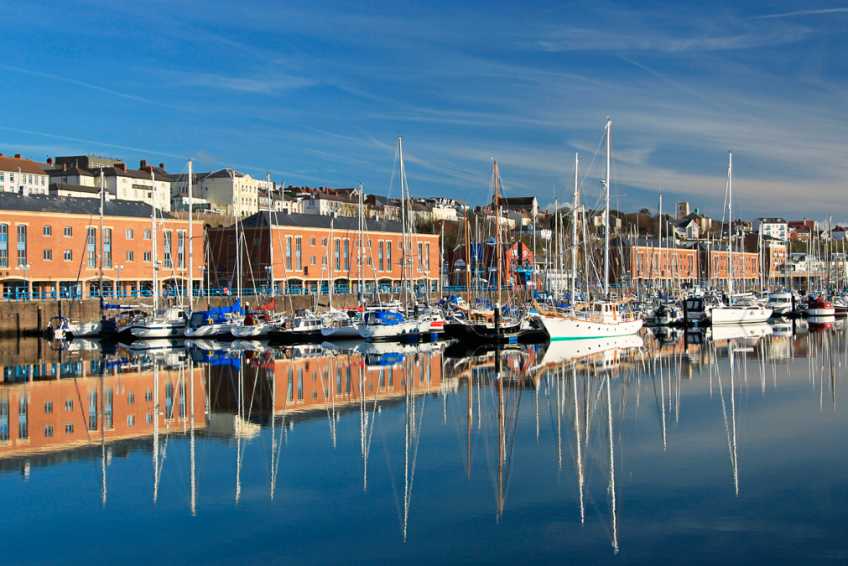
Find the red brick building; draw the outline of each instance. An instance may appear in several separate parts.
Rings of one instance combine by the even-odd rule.
[[[97,288],[102,264],[104,289],[111,290],[116,288],[126,294],[152,289],[153,270],[151,206],[137,202],[112,200],[105,203],[102,233],[99,212],[100,200],[49,196],[23,196],[11,193],[0,193],[0,296],[10,297],[25,290],[45,298],[61,295],[89,297]],[[162,219],[157,215],[156,237],[159,263],[158,277],[160,286],[187,287],[189,262],[188,221],[175,218],[166,213]],[[202,222],[194,222],[192,238],[195,287],[199,288],[203,281],[204,249],[204,230]]]
[[[273,230],[269,231],[268,212],[247,217],[237,228],[245,235],[242,239],[242,288],[269,288],[269,268],[273,266],[273,281],[277,291],[306,291],[314,293],[326,288],[328,280],[332,280],[337,288],[352,289],[361,276],[368,291],[376,285],[383,287],[397,287],[404,278],[435,288],[439,278],[440,249],[438,235],[414,234],[409,237],[407,253],[402,252],[403,235],[400,223],[392,221],[377,221],[369,219],[360,244],[357,218],[304,214],[272,213]],[[235,226],[208,228],[213,285],[233,288],[236,262]],[[407,267],[404,274],[402,259],[406,255]],[[269,245],[269,232],[273,232],[273,244]]]

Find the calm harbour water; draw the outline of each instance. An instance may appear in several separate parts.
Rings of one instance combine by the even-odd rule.
[[[843,439],[848,422],[840,395],[848,363],[845,329],[791,333],[759,328],[725,331],[688,345],[682,336],[661,343],[648,333],[638,341],[530,347],[501,351],[499,369],[493,352],[456,357],[455,346],[379,347],[360,353],[311,347],[250,351],[251,345],[202,344],[204,349],[101,353],[97,344],[79,343],[67,352],[34,342],[2,344],[4,381],[0,387],[0,497],[3,563],[270,563],[303,564],[401,562],[409,564],[563,562],[604,563],[846,563],[848,544],[844,536],[848,504],[848,457]]]

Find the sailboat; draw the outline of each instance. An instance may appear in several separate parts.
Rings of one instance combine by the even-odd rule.
[[[334,284],[330,262],[327,262],[327,271],[329,310],[323,317],[324,324],[321,329],[321,336],[329,340],[346,340],[359,338],[359,321],[349,316],[347,312],[334,308],[333,301],[333,290]],[[358,262],[359,284],[359,293],[362,294],[363,286],[363,263],[365,259],[363,253],[364,210],[363,201],[363,190],[360,184],[358,200]],[[334,217],[330,218],[330,236],[327,240],[326,255],[330,257],[330,244],[333,240]]]
[[[465,318],[456,318],[445,326],[445,334],[450,338],[457,339],[464,343],[489,344],[507,342],[517,338],[522,329],[522,322],[520,318],[511,313],[506,313],[502,306],[502,278],[504,271],[504,264],[501,227],[501,179],[497,160],[493,160],[492,167],[492,183],[495,207],[495,247],[496,297],[494,306],[490,309],[476,309],[470,304]],[[470,262],[466,261],[466,271],[470,268]],[[466,246],[470,245],[466,235]]]
[[[578,312],[573,308],[571,313],[563,313],[547,311],[541,312],[540,318],[551,341],[603,338],[631,335],[639,331],[643,323],[640,319],[623,313],[620,304],[609,301],[610,200],[611,180],[611,150],[612,120],[608,118],[606,126],[606,174],[604,182],[605,196],[604,223],[605,228],[604,251],[604,300],[594,302],[588,311]],[[575,173],[575,203],[579,194],[578,177]]]
[[[733,295],[733,228],[732,205],[733,158],[732,153],[728,153],[728,162],[727,192],[729,227],[728,239],[729,243],[728,252],[728,305],[719,305],[711,308],[709,312],[711,325],[761,323],[766,322],[772,315],[772,309],[760,305],[755,302],[736,302]]]
[[[374,309],[366,309],[363,318],[362,324],[358,326],[358,333],[361,338],[371,341],[418,339],[420,335],[418,322],[407,318],[404,312],[407,308],[399,309],[381,307]],[[409,199],[409,191],[406,176],[403,151],[403,139],[398,137],[398,154],[401,190],[401,213],[403,232],[401,250],[403,293],[404,307],[408,306],[409,285],[410,281],[408,270],[412,262],[412,243],[410,235],[412,221],[410,216]]]
[[[152,280],[153,284],[152,293],[153,305],[151,317],[134,323],[129,329],[131,335],[136,338],[170,338],[183,336],[187,320],[186,310],[181,306],[173,306],[160,310],[159,299],[160,291],[158,281],[159,262],[158,257],[158,240],[157,231],[155,194],[151,195],[151,250]],[[151,178],[155,181],[154,175],[151,171]]]

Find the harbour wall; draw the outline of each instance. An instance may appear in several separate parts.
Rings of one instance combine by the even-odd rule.
[[[51,318],[60,315],[82,322],[100,320],[99,300],[93,299],[80,301],[76,300],[20,302],[0,302],[0,338],[27,336],[40,334],[47,329]],[[323,310],[329,306],[328,296],[300,295],[288,295],[276,297],[276,311],[290,314],[299,309],[312,309]],[[355,305],[357,300],[354,295],[333,295],[333,305],[339,308]],[[232,304],[233,297],[212,297],[209,302],[213,307]],[[204,297],[195,300],[195,309],[205,309],[208,300]],[[250,298],[242,300],[254,305],[258,304],[268,299]],[[393,297],[384,296],[385,301]]]

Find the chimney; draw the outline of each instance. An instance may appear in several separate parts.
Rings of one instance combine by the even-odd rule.
[[[121,171],[126,171],[126,164],[122,162],[117,162],[119,163],[115,163],[115,169]]]
[[[159,163],[159,168],[163,170],[165,169],[165,164],[162,162]]]
[[[53,159],[52,157],[48,157],[46,163],[51,166],[53,165]]]
[[[146,160],[142,159],[139,163],[139,168],[140,170],[144,170],[147,166],[147,164]]]
[[[21,154],[17,153],[13,155],[15,159],[19,159],[21,158]]]

